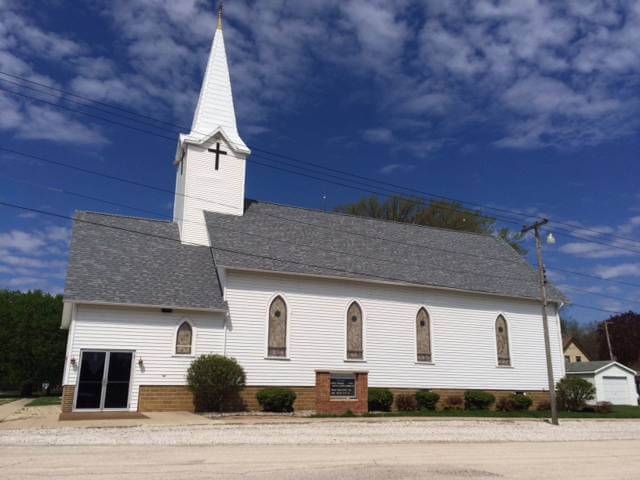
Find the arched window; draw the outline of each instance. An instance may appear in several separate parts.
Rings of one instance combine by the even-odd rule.
[[[363,359],[363,318],[362,311],[357,302],[353,302],[349,307],[347,313],[347,323],[346,327],[347,337],[347,359]]]
[[[185,320],[179,327],[177,331],[176,340],[176,354],[181,354],[190,355],[192,352],[192,347],[193,333],[191,325]]]
[[[502,315],[499,315],[496,320],[495,325],[495,330],[497,351],[498,366],[507,366],[511,365],[510,358],[508,328],[506,320]]]
[[[418,362],[431,362],[432,358],[431,351],[430,326],[430,319],[428,313],[425,308],[420,308],[416,317],[416,337],[417,359]]]
[[[269,310],[268,341],[268,357],[286,357],[287,353],[286,343],[287,327],[287,307],[282,297],[278,296],[272,301]]]

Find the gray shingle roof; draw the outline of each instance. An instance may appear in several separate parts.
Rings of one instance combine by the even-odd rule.
[[[219,266],[386,281],[391,281],[534,299],[540,298],[537,275],[531,266],[505,242],[490,235],[474,234],[346,215],[252,201],[248,201],[244,216],[236,216],[204,212],[216,261]],[[566,301],[562,294],[551,286],[548,297],[553,301]]]
[[[66,301],[100,302],[189,308],[194,309],[226,309],[209,247],[185,245],[180,243],[177,224],[168,222],[85,212],[78,212],[74,226],[64,296]],[[141,232],[146,235],[125,231]]]
[[[602,361],[579,362],[571,363],[566,364],[566,373],[592,373],[606,366],[615,362],[611,360],[606,360]]]

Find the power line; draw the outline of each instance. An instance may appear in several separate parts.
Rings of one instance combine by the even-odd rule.
[[[159,239],[175,242],[192,246],[204,246],[191,242],[185,242],[175,238],[111,225],[106,225],[101,223],[83,219],[75,218],[70,216],[42,210],[2,201],[0,201],[1,206],[27,211],[66,220],[98,226]],[[395,277],[377,275],[350,270],[337,268],[280,258],[267,255],[261,255],[253,253],[220,247],[214,247],[215,250],[225,252],[234,253],[264,259],[322,269],[361,276],[393,281],[408,285],[418,285],[403,279]],[[439,287],[439,285],[431,284],[430,287]]]
[[[553,270],[573,275],[588,278],[615,283],[627,286],[633,287],[640,288],[640,284],[636,284],[628,282],[607,278],[604,277],[571,270],[559,268],[560,267],[550,267],[551,270]]]
[[[527,262],[519,256],[517,260],[507,260],[501,257],[487,256],[482,256],[472,253],[440,248],[417,243],[402,241],[385,237],[369,235],[347,229],[342,229],[338,230],[330,227],[312,222],[282,216],[269,213],[265,213],[266,216],[294,223],[298,223],[307,226],[332,231],[339,233],[352,235],[406,246],[422,248],[430,250],[460,255],[500,261],[507,263],[522,264]],[[179,193],[168,189],[126,179],[125,178],[99,172],[81,167],[35,155],[26,153],[0,146],[0,150],[27,157],[38,161],[55,164],[62,167],[105,178],[130,184],[144,188],[149,188],[154,190],[197,200],[211,204],[235,208],[235,206],[198,197]],[[126,207],[135,209],[136,207]]]
[[[389,263],[414,267],[418,266],[412,262],[401,262],[385,258],[377,257],[321,247],[277,238],[236,229],[217,224],[216,227],[227,231],[265,239],[272,241],[293,245],[309,249],[318,250],[336,254],[367,259],[379,262]],[[47,186],[33,182],[16,178],[6,175],[0,174],[0,176],[7,178],[13,181],[71,196],[86,199],[124,208],[152,214],[164,218],[171,219],[171,217],[163,213],[133,206],[71,191],[65,189]],[[440,268],[430,268],[430,270],[460,274],[474,275],[481,277],[495,278],[513,280],[522,280],[522,276],[516,277],[512,277],[501,275],[495,275],[465,270],[455,270]],[[206,222],[199,222],[186,219],[177,219],[188,223],[195,224],[207,227]],[[430,251],[430,247],[420,246]],[[486,257],[477,256],[481,259]]]
[[[292,166],[297,166],[301,162],[322,170],[322,175],[326,175],[326,169],[334,172],[363,180],[370,183],[385,185],[407,191],[412,191],[418,194],[434,198],[476,206],[484,209],[506,213],[527,219],[533,217],[517,211],[485,205],[478,203],[468,201],[464,201],[411,188],[398,185],[393,183],[364,176],[307,161],[291,156],[254,147],[253,150],[261,152],[265,154],[278,157],[295,162]],[[184,130],[189,128],[175,123],[168,122],[146,115],[142,114],[107,103],[94,100],[88,97],[72,93],[62,89],[54,87],[6,72],[0,71],[0,74],[21,80],[45,88],[93,103],[106,106],[129,114],[148,119],[179,129]],[[567,226],[572,230],[562,229],[569,232],[581,231],[595,233],[599,235],[604,235],[626,241],[640,244],[640,240],[611,233],[606,233],[586,227],[577,226],[571,223],[554,220],[554,224]],[[175,133],[175,129],[169,129],[146,122],[125,117],[129,120],[140,122],[158,129],[162,129]],[[53,106],[60,107],[58,104],[44,100],[31,97],[4,89],[5,91],[28,98],[45,102]],[[590,237],[574,237],[582,240],[623,249],[623,247],[600,242],[593,241]],[[74,103],[98,110],[113,115],[119,115],[119,114],[78,102],[72,101]],[[102,117],[91,116],[117,125],[134,128]],[[18,83],[19,82],[11,82],[12,83],[47,95],[53,95]],[[168,137],[144,130],[136,129],[141,132],[158,136],[162,138],[168,138]],[[207,135],[205,133],[195,131],[193,132],[203,135]],[[640,251],[628,250],[636,253],[640,253]],[[75,113],[85,114],[86,112],[76,112]],[[175,141],[172,137],[168,139]],[[1,79],[6,82],[9,80]],[[557,232],[558,227],[555,227]]]
[[[572,286],[570,285],[563,285],[563,289],[564,288],[591,295],[601,296],[601,297],[619,301],[633,303],[640,305],[640,301],[622,297],[614,296],[608,294],[597,292],[590,291],[590,290]]]
[[[597,311],[607,313],[608,313],[617,315],[625,313],[618,311],[605,309],[586,305],[574,303],[571,304],[567,306],[571,307],[575,307]]]
[[[40,102],[78,114],[105,121],[110,123],[161,138],[174,142],[173,138],[143,129],[138,128],[127,124],[70,108],[52,102],[5,89],[0,86],[0,90],[22,97]],[[255,160],[255,158],[247,158],[247,161],[273,169],[280,170],[300,176],[306,177],[356,190],[384,196],[389,196],[389,194],[368,188],[357,187],[353,185],[330,180],[306,173],[299,172],[282,167],[271,165]],[[625,251],[636,254],[640,254],[640,250],[636,250],[586,237],[578,236],[556,228],[548,230],[561,235]],[[504,222],[520,225],[520,223],[512,218],[502,217],[493,214],[493,217]],[[424,200],[418,200],[407,198],[403,200],[419,205],[429,206]],[[262,158],[270,161],[274,161],[274,159],[253,154],[254,157]],[[306,170],[310,170],[305,167],[296,166],[295,168]],[[398,195],[400,192],[390,192],[394,195]]]

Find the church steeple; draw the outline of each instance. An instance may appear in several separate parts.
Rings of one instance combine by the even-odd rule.
[[[244,189],[246,158],[251,152],[238,133],[229,71],[222,27],[222,3],[217,11],[217,24],[196,108],[190,133],[180,135],[175,161],[176,169],[176,194],[174,204],[174,219],[180,227],[180,235],[183,242],[210,245],[203,211],[209,211],[233,215],[242,215],[244,210]]]
[[[223,7],[221,2],[217,14],[217,25],[198,101],[193,120],[191,136],[208,135],[215,129],[221,127],[231,140],[241,148],[248,149],[240,137],[237,130],[235,111],[223,31],[222,26]]]

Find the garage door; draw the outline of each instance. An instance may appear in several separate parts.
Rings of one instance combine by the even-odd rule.
[[[628,379],[625,377],[603,377],[604,395],[604,399],[614,404],[625,404],[629,403],[628,394],[629,389],[628,384]]]

